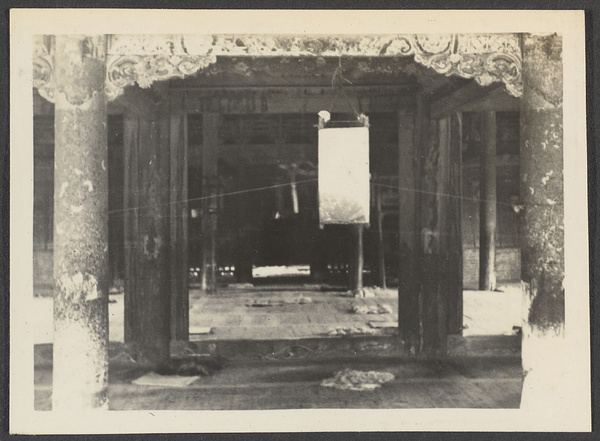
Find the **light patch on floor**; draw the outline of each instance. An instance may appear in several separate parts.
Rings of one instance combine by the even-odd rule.
[[[210,327],[196,326],[190,326],[189,329],[189,333],[192,334],[209,334],[212,332],[212,328]]]
[[[517,284],[499,287],[501,291],[472,291],[468,290],[463,292],[463,317],[464,323],[463,336],[500,335],[514,335],[513,327],[520,327],[522,323],[521,302],[521,293],[520,286]]]
[[[269,266],[253,267],[252,274],[254,278],[274,277],[291,276],[306,276],[310,275],[310,265],[292,265],[288,266]]]
[[[361,371],[349,369],[340,370],[333,378],[326,379],[322,381],[321,386],[344,390],[361,391],[371,391],[380,388],[382,384],[394,380],[395,376],[389,372],[367,371]]]
[[[200,378],[199,376],[190,376],[168,375],[160,375],[153,372],[142,376],[133,381],[133,384],[141,386],[154,386],[163,387],[182,388],[190,385]]]
[[[398,326],[397,322],[393,321],[371,321],[368,323],[370,327],[375,328],[394,328]]]

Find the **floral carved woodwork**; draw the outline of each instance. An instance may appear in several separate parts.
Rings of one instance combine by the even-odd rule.
[[[107,77],[106,90],[108,99],[112,100],[119,96],[126,86],[137,84],[142,88],[149,88],[153,82],[175,78],[182,78],[192,75],[216,61],[216,56],[184,56],[157,54],[148,56],[133,55],[123,56],[110,56],[107,68]]]
[[[53,42],[49,36],[36,36],[34,43],[33,72],[33,84],[35,88],[37,88],[40,95],[50,102],[54,102],[54,81]]]
[[[136,84],[146,89],[154,82],[193,75],[217,61],[217,57],[238,56],[302,57],[309,56],[332,57],[395,57],[412,56],[416,62],[443,75],[473,79],[483,86],[496,82],[503,82],[508,92],[515,96],[522,96],[521,71],[522,67],[521,52],[518,34],[427,34],[421,35],[332,36],[254,35],[113,35],[109,38],[107,52],[106,92],[108,99],[113,99],[120,95],[124,87]],[[34,45],[33,74],[34,85],[45,99],[53,101],[53,38],[48,36],[37,36]]]

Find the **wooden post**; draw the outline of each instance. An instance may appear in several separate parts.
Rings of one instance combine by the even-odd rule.
[[[537,411],[552,411],[558,417],[563,412],[564,406],[563,398],[565,394],[563,382],[567,362],[564,338],[565,304],[563,283],[564,279],[564,210],[563,179],[563,76],[562,39],[560,35],[537,36],[522,34],[523,60],[523,95],[521,105],[521,133],[520,137],[521,157],[521,197],[525,208],[522,217],[521,251],[522,255],[522,282],[524,301],[522,356],[524,379],[521,407],[535,407]]]
[[[461,333],[462,321],[462,279],[460,215],[460,145],[459,138],[452,135],[453,131],[459,132],[459,118],[455,116],[429,122],[429,129],[425,135],[426,139],[422,163],[420,216],[421,244],[421,261],[419,277],[421,291],[419,324],[422,348],[426,353],[443,355],[446,351],[448,334]]]
[[[439,145],[437,195],[438,241],[439,245],[439,280],[436,281],[438,350],[443,353],[446,349],[448,335],[462,333],[462,243],[461,220],[461,147],[460,118],[456,115],[439,119],[438,125],[439,133],[438,139]]]
[[[170,356],[170,325],[169,272],[167,264],[168,252],[168,194],[164,191],[167,187],[164,163],[170,157],[159,149],[157,125],[155,120],[150,121],[140,120],[140,155],[138,172],[141,176],[140,182],[139,237],[141,252],[138,256],[139,273],[139,293],[138,314],[140,315],[141,333],[138,337],[142,344],[146,356],[157,361],[167,360]]]
[[[424,124],[420,180],[421,181],[420,190],[420,251],[419,280],[420,284],[419,315],[417,321],[419,340],[419,351],[434,352],[439,350],[441,344],[437,330],[439,321],[437,308],[438,302],[438,292],[440,288],[441,268],[438,216],[438,205],[437,201],[440,190],[438,171],[440,151],[439,133],[437,121],[426,118]],[[398,308],[402,311],[402,303]]]
[[[159,127],[165,127],[164,123],[159,126],[156,117],[156,109],[152,101],[145,99],[142,94],[138,94],[140,112],[126,111],[125,124],[125,144],[128,174],[126,193],[129,206],[125,207],[129,218],[125,228],[128,241],[125,296],[125,340],[133,344],[143,358],[156,362],[167,361],[170,356],[170,306],[169,241],[169,209],[168,176],[169,153],[167,149],[163,149]]]
[[[325,237],[324,230],[318,227],[318,221],[313,223],[312,230],[314,234],[312,237],[310,272],[312,282],[317,283],[322,283],[326,280],[327,272],[327,265],[325,243]]]
[[[354,225],[350,225],[352,240],[352,251],[348,274],[349,278],[349,290],[356,294],[361,294],[363,289],[363,272],[364,264],[363,241],[363,234],[364,226],[361,224],[356,224]]]
[[[450,295],[450,291],[453,287],[447,285],[449,269],[451,264],[449,260],[449,225],[448,212],[451,202],[449,195],[450,157],[450,117],[440,118],[438,122],[439,133],[438,137],[439,147],[437,189],[437,205],[436,209],[437,221],[437,233],[439,244],[439,272],[436,282],[436,297],[437,323],[438,346],[436,349],[443,353],[445,352],[448,332],[447,328],[448,312],[448,303]]]
[[[410,351],[417,352],[419,347],[419,294],[417,280],[417,263],[419,232],[416,223],[417,200],[415,164],[416,160],[415,149],[415,116],[403,111],[398,114],[398,149],[399,221],[399,270],[398,274],[399,282],[398,300],[399,310],[399,327],[402,338]]]
[[[54,411],[76,411],[108,408],[107,388],[108,384],[108,240],[107,103],[104,89],[106,65],[106,36],[85,36],[57,35],[55,57],[55,134],[54,239],[54,313],[53,376],[52,402]]]
[[[235,281],[238,283],[252,283],[253,279],[252,269],[253,265],[252,240],[251,232],[248,227],[247,220],[249,205],[248,198],[246,194],[235,195],[236,208],[237,244],[236,248]],[[243,190],[247,184],[247,172],[245,167],[241,165],[236,168],[238,186],[238,190]]]
[[[423,286],[424,250],[422,240],[423,223],[422,218],[424,214],[422,207],[424,200],[421,191],[426,183],[424,174],[425,156],[423,152],[427,151],[430,145],[430,132],[432,123],[429,116],[430,112],[422,91],[417,91],[416,96],[415,123],[413,142],[415,151],[421,154],[415,154],[413,160],[413,166],[416,171],[414,177],[415,199],[415,225],[416,247],[414,255],[415,272],[414,272],[416,292],[412,305],[412,315],[413,319],[408,321],[405,328],[401,323],[399,329],[403,339],[409,343],[408,348],[412,353],[422,352],[423,348],[423,343],[424,291]],[[399,302],[399,320],[402,306]]]
[[[171,311],[171,339],[176,340],[189,340],[189,314],[188,257],[188,177],[187,168],[188,164],[187,147],[187,117],[183,94],[176,92],[171,92],[170,100],[169,123],[170,127],[168,133],[170,157],[170,199],[169,203],[170,249]]]
[[[376,201],[376,206],[377,250],[377,262],[376,266],[377,270],[377,285],[383,289],[387,289],[386,281],[385,254],[383,232],[383,217],[381,195],[381,191],[380,187],[375,187]]]
[[[124,185],[123,189],[124,211],[124,236],[125,240],[124,253],[125,257],[124,280],[124,342],[133,342],[136,336],[141,334],[137,313],[139,297],[135,295],[129,295],[140,291],[138,287],[139,277],[136,270],[137,266],[137,246],[139,213],[138,209],[140,205],[138,187],[139,189],[138,158],[138,137],[139,133],[138,124],[138,117],[127,112],[124,116]]]
[[[463,324],[463,263],[462,240],[462,121],[462,113],[451,115],[450,121],[449,150],[448,198],[447,221],[447,245],[446,250],[447,270],[446,287],[448,291],[447,316],[447,334],[462,334]]]
[[[204,191],[202,222],[202,289],[213,293],[216,289],[216,242],[218,215],[218,206],[217,202],[218,186],[218,129],[219,115],[212,113],[205,113],[203,116],[203,131],[202,162],[201,166]]]
[[[495,243],[497,223],[496,155],[496,142],[497,134],[496,113],[492,111],[483,112],[482,118],[483,144],[481,149],[480,166],[480,263],[479,290],[492,291],[496,289],[495,252]]]

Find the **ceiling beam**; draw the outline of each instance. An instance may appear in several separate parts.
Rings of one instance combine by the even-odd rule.
[[[439,119],[459,112],[488,110],[493,111],[518,111],[520,107],[520,99],[508,94],[501,83],[496,83],[489,86],[481,86],[473,81],[465,86],[456,90],[453,92],[430,103],[431,118],[435,119]]]
[[[322,110],[328,110],[334,113],[351,113],[355,112],[365,113],[393,111],[414,106],[416,87],[410,87],[402,86],[345,87],[342,91],[328,87],[291,87],[263,88],[189,89],[185,91],[188,113],[214,112],[224,114],[275,113],[316,113]]]

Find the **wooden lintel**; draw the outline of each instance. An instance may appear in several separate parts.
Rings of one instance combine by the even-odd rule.
[[[374,86],[372,87],[352,87],[344,88],[343,95],[341,91],[327,87],[285,87],[207,88],[184,89],[188,100],[188,113],[197,113],[214,112],[222,114],[276,113],[315,113],[325,109],[334,113],[338,112],[345,113],[379,111],[395,111],[412,103],[411,98],[414,93],[413,89],[401,86]]]
[[[302,96],[306,95],[311,96],[334,95],[339,92],[339,88],[333,88],[329,86],[317,86],[311,85],[309,86],[224,86],[220,87],[216,86],[200,87],[172,87],[169,89],[170,93],[179,92],[185,92],[188,96],[192,95],[205,96],[213,96],[221,93],[230,94],[254,92],[280,94]],[[357,94],[370,94],[409,93],[418,89],[416,85],[370,85],[358,86],[350,85],[343,88],[344,92],[350,96],[354,96]]]
[[[500,83],[484,87],[472,82],[448,95],[438,99],[430,104],[432,119],[439,119],[460,112],[489,110],[490,111],[518,111],[520,106],[520,99],[512,96],[508,94]]]

